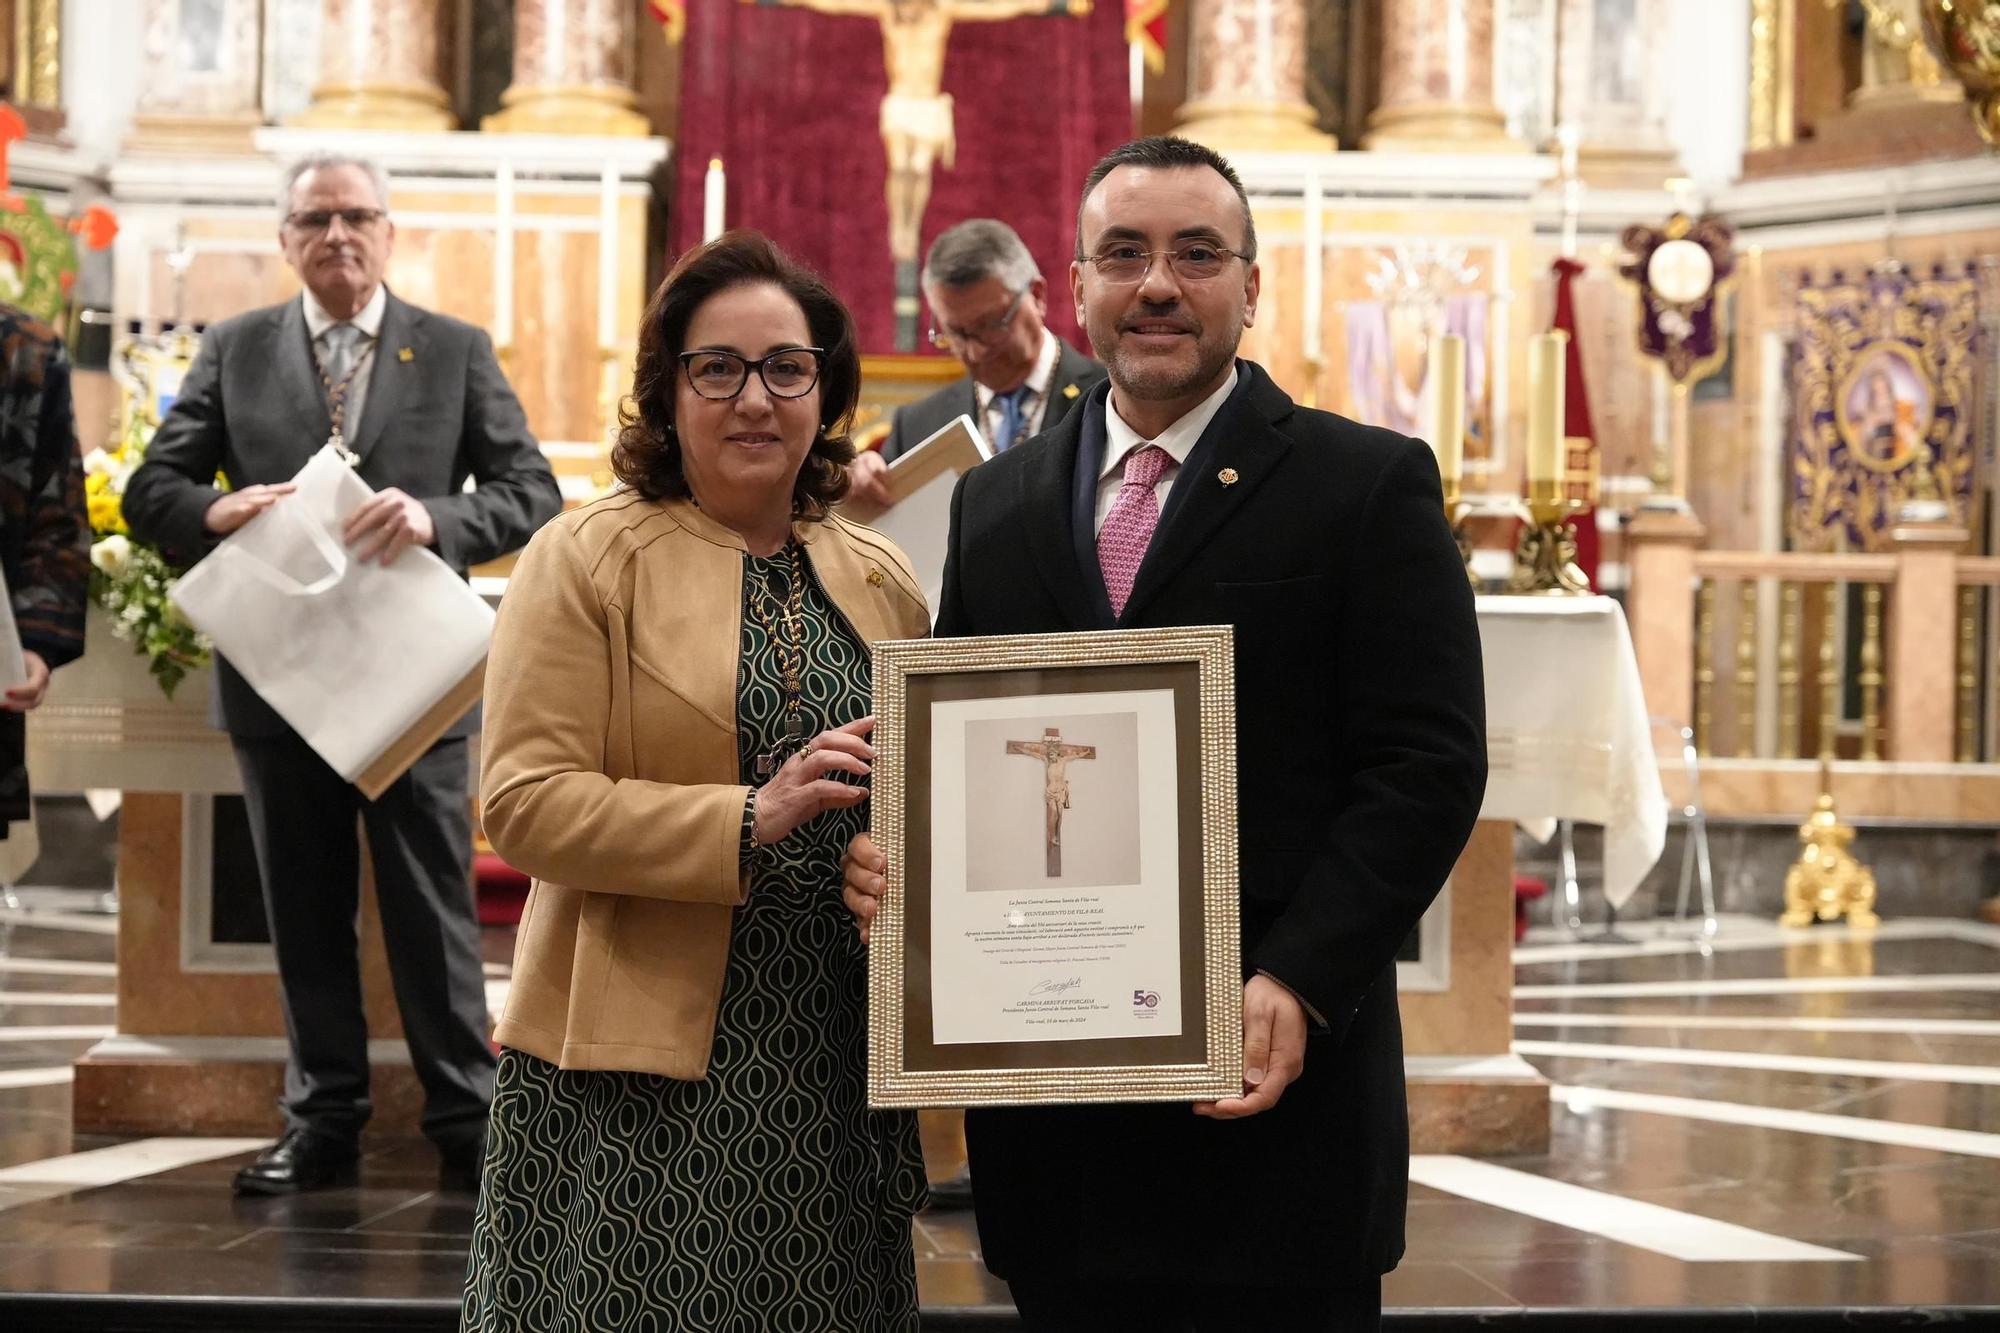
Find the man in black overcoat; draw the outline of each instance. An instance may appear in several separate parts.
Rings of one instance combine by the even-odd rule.
[[[1235,628],[1245,1068],[1243,1096],[1205,1105],[1139,1104],[973,1110],[966,1123],[985,1263],[1009,1283],[1029,1329],[1312,1330],[1378,1327],[1381,1278],[1403,1254],[1409,1144],[1394,956],[1450,872],[1478,814],[1486,776],[1482,667],[1472,600],[1443,512],[1433,454],[1420,442],[1297,405],[1236,348],[1255,314],[1260,280],[1247,196],[1229,164],[1206,147],[1159,137],[1121,146],[1086,181],[1071,282],[1080,317],[1110,377],[1056,428],[966,474],[957,489],[937,633],[952,636],[1230,623]],[[847,901],[865,925],[881,887],[882,857],[864,836],[848,852]]]

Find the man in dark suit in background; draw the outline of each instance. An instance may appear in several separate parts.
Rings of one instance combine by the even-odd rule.
[[[344,535],[356,558],[391,563],[410,545],[428,547],[459,572],[519,547],[561,507],[559,490],[483,331],[395,299],[381,281],[395,236],[382,171],[368,162],[326,154],[295,164],[284,180],[280,245],[306,288],[300,298],[213,326],[126,492],[123,509],[135,534],[190,562],[292,490],[289,479],[331,438],[377,493],[349,518]],[[278,968],[290,1045],[285,1094],[286,1134],[235,1177],[238,1192],[269,1194],[317,1188],[352,1178],[359,1132],[370,1115],[368,1057],[355,928],[359,869],[356,815],[365,823],[392,978],[413,1062],[426,1093],[423,1129],[442,1155],[441,1182],[452,1189],[475,1187],[494,1077],[478,930],[471,894],[467,740],[478,715],[467,716],[374,803],[344,781],[222,660],[216,663],[220,718],[237,753]],[[234,489],[214,490],[218,470]]]
[[[1051,433],[965,474],[957,487],[937,631],[941,636],[1215,624],[1234,625],[1245,1064],[1242,1096],[1196,1106],[1142,1104],[972,1110],[966,1119],[983,1255],[1034,1330],[1353,1330],[1379,1326],[1380,1280],[1402,1254],[1409,1146],[1394,956],[1448,874],[1476,819],[1486,776],[1481,655],[1470,592],[1442,510],[1437,467],[1422,443],[1294,404],[1256,364],[1235,358],[1261,282],[1247,197],[1229,164],[1208,149],[1177,139],[1144,139],[1114,150],[1087,179],[1070,281],[1080,314],[1111,379]],[[864,924],[881,889],[882,857],[864,835],[850,848],[846,900]]]
[[[969,376],[897,410],[881,450],[862,452],[852,471],[851,492],[856,499],[887,505],[889,497],[883,480],[888,464],[961,415],[970,416],[997,453],[1056,425],[1093,385],[1104,379],[1104,368],[1068,346],[1045,327],[1047,285],[1025,244],[1005,222],[972,218],[939,234],[926,256],[921,283],[933,315],[931,340],[961,361]]]

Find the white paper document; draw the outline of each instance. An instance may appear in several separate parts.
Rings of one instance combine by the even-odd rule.
[[[0,692],[23,684],[27,678],[23,651],[11,605],[11,590],[5,585],[4,576],[0,576]]]
[[[938,1044],[1175,1036],[1181,1029],[1180,851],[1174,694],[1163,689],[1108,693],[1047,694],[938,703],[932,710],[931,969],[934,1041]]]

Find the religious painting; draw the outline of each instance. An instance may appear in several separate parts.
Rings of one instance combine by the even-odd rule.
[[[1241,1049],[1233,723],[1233,634],[1225,627],[888,642],[875,647],[876,761],[872,796],[873,836],[889,858],[889,884],[871,935],[871,1103],[878,1106],[1007,1104],[1087,1100],[1202,1100],[1239,1090]]]
[[[1790,538],[1796,549],[1886,551],[1899,516],[1914,506],[1967,523],[1974,513],[1977,449],[1973,424],[1980,417],[1976,368],[1982,351],[1976,280],[1971,273],[1939,266],[1922,275],[1888,263],[1859,278],[1836,274],[1802,282],[1798,295],[1797,338],[1790,351],[1790,439],[1787,458]]]
[[[1437,332],[1455,334],[1466,339],[1464,399],[1466,406],[1466,457],[1490,457],[1492,436],[1488,346],[1489,296],[1482,292],[1465,292],[1443,299],[1440,316],[1421,303],[1401,300],[1348,302],[1345,310],[1350,414],[1357,420],[1428,440],[1435,431],[1428,414],[1430,341]]]
[[[139,109],[142,114],[254,114],[258,108],[264,18],[258,0],[179,0],[147,7],[141,40],[143,56],[151,75],[140,91]]]
[[[1836,421],[1841,435],[1856,463],[1874,470],[1894,472],[1910,464],[1918,451],[1925,448],[1924,439],[1934,413],[1933,396],[1927,375],[1907,344],[1887,343],[1878,345],[1857,361],[1848,373],[1836,399]]]

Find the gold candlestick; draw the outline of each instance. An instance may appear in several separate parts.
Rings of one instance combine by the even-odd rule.
[[[1576,514],[1588,507],[1582,502],[1565,497],[1558,482],[1532,481],[1526,503],[1527,516],[1515,552],[1515,566],[1506,591],[1516,595],[1587,595],[1592,592],[1588,579],[1576,563],[1577,545],[1572,523]]]

